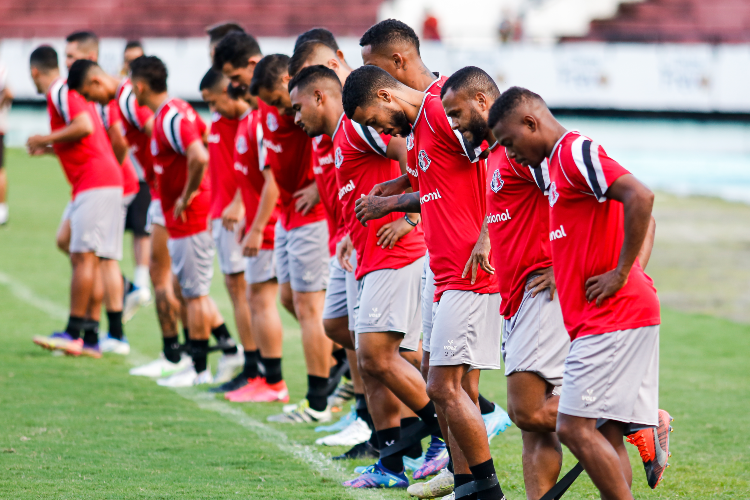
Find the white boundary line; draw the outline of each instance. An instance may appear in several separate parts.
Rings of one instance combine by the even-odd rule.
[[[172,389],[183,398],[196,404],[200,409],[214,412],[250,431],[254,432],[259,439],[275,446],[282,452],[298,458],[322,476],[339,483],[351,478],[344,469],[311,446],[298,443],[289,439],[285,433],[271,426],[265,424],[249,416],[239,408],[217,399],[214,395],[194,388]],[[51,317],[58,320],[65,320],[68,316],[68,309],[37,294],[23,283],[0,271],[0,284],[5,285],[16,298],[46,313]],[[346,488],[341,490],[356,499],[386,499],[382,491],[376,490]],[[131,345],[131,353],[127,360],[132,364],[149,359],[134,350]]]

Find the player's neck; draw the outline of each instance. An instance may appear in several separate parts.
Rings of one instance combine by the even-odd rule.
[[[42,93],[46,95],[49,90],[51,86],[56,80],[60,78],[59,71],[50,71],[49,73],[43,74],[39,76],[40,87],[43,91]]]
[[[412,124],[414,124],[417,118],[425,97],[425,92],[417,90],[411,87],[407,88],[403,87],[393,94],[395,100],[404,112],[408,121]]]
[[[163,92],[161,93],[155,93],[150,96],[147,100],[148,102],[146,103],[148,108],[155,112],[170,98],[167,92]]]
[[[332,138],[336,130],[338,124],[344,112],[343,107],[341,101],[337,101],[338,106],[333,106],[330,112],[327,112],[325,117],[324,124],[324,134],[325,134]]]
[[[410,73],[407,77],[410,83],[404,82],[404,83],[412,88],[423,92],[427,90],[437,77],[426,67],[421,59],[420,59],[418,64]]]
[[[246,114],[250,108],[250,104],[246,101],[242,99],[237,99],[235,103],[236,111],[236,118],[240,118]]]
[[[563,136],[567,133],[567,129],[555,119],[550,115],[551,119],[549,129],[549,133],[547,138],[545,142],[546,150],[546,157],[549,158],[553,152],[555,146]]]

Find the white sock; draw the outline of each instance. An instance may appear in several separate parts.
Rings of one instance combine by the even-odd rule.
[[[3,224],[7,222],[8,218],[9,211],[7,203],[0,203],[0,224]]]
[[[150,288],[150,279],[149,270],[148,266],[137,266],[135,267],[133,283],[139,288]]]

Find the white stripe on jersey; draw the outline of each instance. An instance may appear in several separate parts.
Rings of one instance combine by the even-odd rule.
[[[109,112],[109,108],[107,105],[106,107],[97,102],[95,105],[100,119],[105,129],[105,130],[109,130],[110,126]]]
[[[545,195],[547,194],[551,183],[549,175],[549,165],[546,157],[542,162],[539,167],[534,168],[532,167],[528,167],[538,187],[542,190]]]
[[[132,85],[127,83],[124,87],[119,99],[118,104],[123,118],[140,131],[143,131],[143,125],[138,120],[136,104],[136,99],[132,91]]]
[[[66,124],[70,124],[70,116],[68,104],[68,87],[66,82],[61,79],[57,79],[52,85],[49,92],[50,92],[51,100],[59,115],[62,117]]]
[[[179,132],[179,127],[181,120],[181,116],[176,109],[170,106],[170,107],[166,113],[162,122],[164,134],[170,145],[174,151],[181,154],[185,154]]]
[[[599,146],[590,139],[584,136],[579,136],[571,145],[572,156],[577,167],[580,173],[586,181],[592,193],[600,203],[607,200],[605,194],[608,188],[607,182],[601,164],[598,151]]]
[[[265,170],[267,163],[267,149],[264,142],[263,137],[263,132],[262,125],[259,120],[256,126],[256,137],[258,152],[259,169],[262,171]]]
[[[371,148],[376,153],[384,157],[386,156],[387,147],[378,133],[369,126],[365,128],[361,124],[351,121],[354,128],[358,134]]]

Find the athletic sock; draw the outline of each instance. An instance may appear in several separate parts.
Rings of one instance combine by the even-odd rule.
[[[409,448],[404,451],[404,456],[415,459],[420,457],[423,451],[422,448],[421,441],[415,443]],[[405,418],[402,418],[400,422],[401,425],[402,435],[407,428],[415,424],[419,423],[420,419],[417,417],[409,417]]]
[[[99,330],[99,322],[94,320],[88,320],[84,321],[82,329],[83,329],[83,338],[84,344],[93,345],[98,344]]]
[[[470,467],[474,480],[479,481],[496,477],[496,473],[493,461],[490,457],[489,461]],[[503,493],[499,483],[491,488],[484,490],[478,491],[476,495],[476,500],[501,500],[503,497]]]
[[[333,351],[332,355],[336,361],[336,367],[341,366],[343,363],[347,358],[346,353],[346,349],[342,348],[334,351]]]
[[[434,426],[438,426],[438,420],[434,404],[431,400],[425,407],[420,410],[415,412],[422,420],[428,427]]]
[[[123,288],[124,296],[127,296],[133,289],[134,288],[134,284],[123,274],[121,275],[123,282]]]
[[[207,369],[207,362],[208,348],[209,340],[191,340],[191,354],[196,373],[201,373]]]
[[[478,398],[479,408],[482,415],[485,415],[494,412],[495,408],[495,404],[485,398],[480,394],[479,394]]]
[[[281,358],[268,358],[262,357],[262,362],[265,368],[266,374],[266,382],[270,385],[272,385],[282,381],[283,380],[281,362]]]
[[[73,340],[80,338],[83,327],[85,320],[84,318],[72,316],[69,316],[69,320],[65,332],[72,337]]]
[[[470,482],[474,481],[474,478],[472,474],[454,474],[454,490],[459,487]],[[476,494],[474,493],[467,496],[461,497],[462,499],[471,500],[476,500]]]
[[[308,391],[306,397],[310,405],[310,408],[316,411],[324,411],[327,406],[327,392],[328,378],[311,375],[308,375]]]
[[[109,336],[115,339],[122,340],[124,335],[123,331],[122,316],[122,311],[118,311],[116,312],[107,312],[108,325],[109,329]]]
[[[258,377],[258,366],[259,352],[257,349],[253,351],[244,350],[244,358],[243,377],[250,379],[254,379]]]
[[[450,448],[448,445],[447,448],[449,455],[449,461],[447,466],[446,467],[449,472],[454,473],[454,467],[452,459],[452,457],[450,454]]]
[[[166,359],[173,363],[179,363],[181,356],[181,348],[178,337],[177,336],[173,337],[169,337],[163,338],[163,342],[164,346],[163,351]]]
[[[227,328],[225,322],[210,331],[219,344],[226,344],[232,346],[221,350],[226,354],[236,354],[238,350]]]
[[[368,442],[377,450],[379,446],[377,439],[377,435],[367,404],[365,394],[355,394],[355,409],[357,416],[363,420],[371,431],[371,436]]]
[[[400,440],[401,436],[401,427],[394,427],[377,431],[377,437],[381,454],[389,447],[392,446]],[[403,471],[403,452],[399,452],[392,455],[380,459],[381,464],[387,469],[393,472],[399,473]]]
[[[134,272],[133,282],[137,287],[146,289],[149,288],[149,284],[150,280],[149,270],[148,266],[136,266]]]
[[[190,341],[189,334],[189,330],[187,327],[183,327],[184,342],[183,344],[186,348],[189,347]]]

